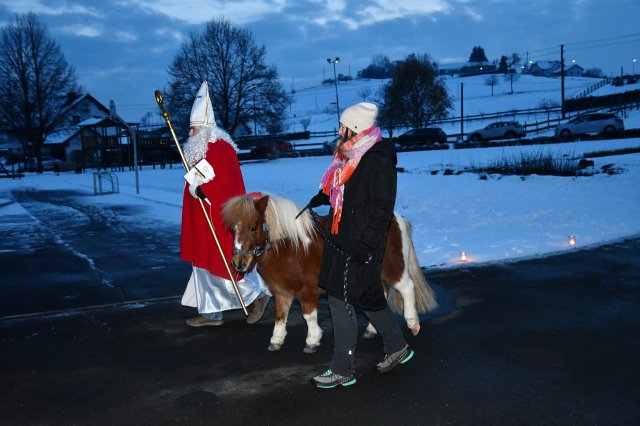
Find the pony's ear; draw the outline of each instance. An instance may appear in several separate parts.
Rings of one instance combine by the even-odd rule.
[[[256,200],[254,200],[254,203],[256,210],[263,214],[265,213],[267,205],[269,200],[269,197],[270,196],[266,195]]]

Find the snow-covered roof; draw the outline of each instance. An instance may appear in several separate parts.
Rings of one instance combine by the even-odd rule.
[[[461,69],[465,67],[479,67],[493,65],[489,62],[484,61],[480,62],[465,62],[438,64],[438,68],[441,70]]]
[[[50,144],[58,144],[66,142],[67,140],[71,138],[78,133],[80,129],[77,127],[73,127],[56,132],[52,134],[47,137],[44,143],[45,145]]]
[[[538,61],[533,64],[534,65],[541,69],[546,70],[550,70],[555,68],[559,68],[559,61]]]
[[[90,126],[95,125],[105,120],[105,117],[91,117],[78,123],[78,126]]]

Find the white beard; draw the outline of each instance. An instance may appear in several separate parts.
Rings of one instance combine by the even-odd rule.
[[[208,143],[215,143],[217,140],[222,139],[231,145],[237,153],[238,149],[228,133],[216,126],[201,126],[197,134],[189,137],[184,149],[185,159],[189,167],[192,167],[201,159],[205,158],[208,148]]]

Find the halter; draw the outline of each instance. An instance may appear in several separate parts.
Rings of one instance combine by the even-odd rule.
[[[263,230],[266,234],[266,238],[264,244],[255,248],[251,250],[245,250],[235,247],[233,249],[233,254],[240,254],[253,255],[257,257],[263,254],[267,250],[271,247],[269,239],[269,228],[267,224],[263,222]]]

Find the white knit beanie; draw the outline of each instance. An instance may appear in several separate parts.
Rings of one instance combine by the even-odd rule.
[[[371,127],[375,124],[375,120],[377,116],[378,110],[377,106],[374,104],[366,102],[361,102],[350,107],[344,110],[340,118],[340,123],[353,131],[357,134]]]

